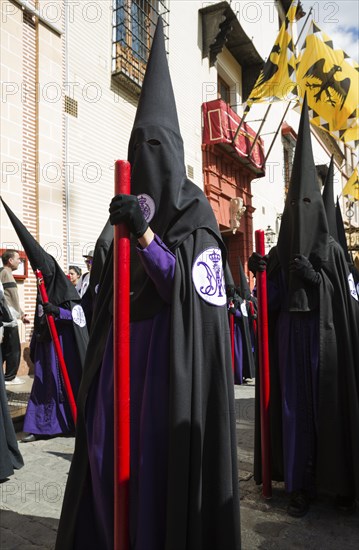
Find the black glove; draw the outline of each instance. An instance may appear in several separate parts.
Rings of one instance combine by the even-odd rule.
[[[320,284],[321,278],[319,274],[314,270],[313,266],[309,260],[303,255],[298,254],[290,261],[289,268],[290,272],[294,273],[308,283],[316,286]]]
[[[227,298],[232,299],[233,299],[235,293],[235,289],[234,285],[229,284],[227,285],[226,286],[226,290]]]
[[[265,271],[267,266],[268,257],[267,255],[263,256],[255,252],[250,256],[250,257],[248,261],[248,267],[251,272],[255,275],[257,271],[261,272]]]
[[[236,308],[233,304],[232,306],[229,306],[228,311],[229,314],[235,315],[236,313]]]
[[[229,303],[228,312],[231,314],[235,315],[235,314],[237,310],[239,305],[239,301],[236,299],[232,299]]]
[[[43,309],[45,314],[48,315],[53,315],[56,317],[58,317],[60,313],[60,308],[57,306],[56,306],[49,302],[45,302],[47,303],[43,303]]]
[[[117,225],[123,222],[126,224],[130,231],[137,239],[143,236],[149,226],[142,213],[137,197],[133,195],[118,194],[112,200],[109,208],[111,225]]]

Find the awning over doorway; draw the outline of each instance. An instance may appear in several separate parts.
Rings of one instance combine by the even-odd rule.
[[[236,15],[230,6],[229,2],[223,1],[224,2],[212,3],[199,11],[202,15],[202,55],[209,58],[210,66],[213,66],[219,53],[220,53],[225,46],[244,70],[245,77],[242,88],[243,102],[247,98],[254,85],[263,66],[264,62],[250,39],[240,24]]]

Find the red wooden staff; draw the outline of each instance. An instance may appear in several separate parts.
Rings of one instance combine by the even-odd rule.
[[[257,337],[259,357],[260,398],[261,428],[262,475],[263,483],[262,491],[264,498],[272,498],[271,473],[270,446],[270,423],[269,412],[270,390],[269,354],[268,339],[268,321],[267,298],[267,289],[266,272],[258,272],[256,274],[256,280],[258,303],[258,319],[257,328],[258,332]],[[255,231],[256,252],[265,256],[264,235],[264,230]]]
[[[232,365],[233,374],[235,371],[235,355],[234,328],[234,316],[233,314],[229,314],[230,327],[231,345]],[[230,308],[235,306],[234,305],[232,301],[231,302],[229,306]]]
[[[72,389],[60,342],[59,339],[53,315],[46,315],[48,325],[58,360],[70,408],[73,420],[75,425],[77,420],[77,408]],[[49,302],[49,301],[42,273],[40,270],[36,270],[35,273],[37,279],[38,287],[43,304]]]
[[[130,466],[130,244],[129,231],[124,223],[115,226],[114,233],[114,382],[114,550],[129,550],[129,488]],[[115,194],[130,194],[130,164],[126,161],[115,161]]]

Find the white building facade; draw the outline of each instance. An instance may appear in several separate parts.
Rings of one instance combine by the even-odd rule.
[[[92,248],[108,216],[108,206],[114,192],[114,160],[127,158],[127,148],[149,50],[158,14],[164,17],[168,57],[185,151],[185,161],[189,177],[205,192],[213,208],[227,245],[234,278],[238,280],[238,257],[244,265],[253,250],[253,233],[255,229],[268,229],[266,238],[274,243],[279,229],[300,115],[290,110],[280,125],[287,103],[273,104],[257,137],[267,105],[255,104],[247,116],[241,145],[230,144],[243,112],[243,106],[272,47],[290,1],[275,2],[172,0],[55,0],[3,0],[1,4],[0,36],[1,104],[1,169],[0,192],[4,199],[44,247],[55,256],[65,271],[71,263],[84,267],[83,256]],[[316,165],[329,165],[330,156],[334,153],[336,192],[340,193],[356,162],[355,156],[322,132],[313,131],[312,141]],[[34,305],[36,288],[30,268],[26,277],[18,280],[23,307],[30,312]],[[1,238],[0,248],[21,248],[3,209],[0,213]],[[351,223],[359,225],[357,209]]]

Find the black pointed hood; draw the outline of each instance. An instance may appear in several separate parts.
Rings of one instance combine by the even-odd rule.
[[[319,187],[312,149],[306,95],[303,103],[292,171],[291,179],[286,200],[279,233],[277,248],[280,263],[287,277],[289,296],[289,311],[308,311],[316,307],[313,289],[309,287],[296,275],[289,273],[289,262],[297,253],[306,256],[317,270],[327,260],[329,235],[328,225],[324,205]]]
[[[148,62],[128,150],[128,159],[131,164],[131,193],[137,195],[144,215],[152,230],[174,252],[189,235],[198,228],[205,228],[213,232],[221,240],[217,222],[208,201],[201,190],[186,177],[183,143],[179,127],[176,107],[166,54],[162,19],[159,17]],[[141,319],[145,311],[150,318],[161,307],[161,302],[140,262],[133,262],[131,274],[131,313],[134,320]]]
[[[334,239],[337,242],[339,242],[337,230],[336,213],[334,198],[334,189],[333,185],[334,173],[334,164],[333,155],[332,155],[330,163],[324,184],[323,195],[322,195],[326,213],[328,223],[329,233]]]
[[[240,281],[238,289],[241,297],[246,300],[250,300],[253,298],[252,297],[246,274],[245,274],[241,260],[238,257],[239,267],[239,277]]]
[[[337,196],[336,206],[335,209],[338,241],[344,252],[347,263],[352,264],[352,259],[349,253],[347,242],[346,238],[344,225],[338,198]]]
[[[93,263],[92,268],[90,274],[90,280],[89,285],[91,289],[93,297],[96,293],[96,288],[100,281],[102,271],[105,261],[113,240],[114,234],[114,227],[110,224],[110,220],[108,219],[98,238],[96,242],[93,259]]]
[[[171,131],[180,136],[180,132],[175,99],[170,75],[165,46],[165,42],[163,26],[163,20],[159,16],[147,65],[139,101],[133,126],[133,130],[150,126],[166,128]]]
[[[19,238],[33,270],[40,269],[44,277],[45,285],[50,302],[56,305],[69,301],[80,301],[79,296],[74,286],[69,280],[54,258],[44,250],[1,197],[2,203]]]

